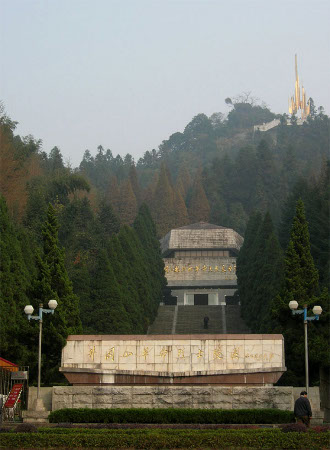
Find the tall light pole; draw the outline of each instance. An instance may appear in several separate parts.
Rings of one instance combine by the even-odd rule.
[[[39,399],[40,395],[41,368],[41,355],[42,333],[42,319],[43,313],[49,313],[54,314],[54,310],[55,310],[58,304],[56,300],[52,299],[48,302],[49,309],[43,309],[43,303],[39,304],[39,316],[32,316],[34,309],[32,305],[26,305],[23,311],[27,314],[27,318],[30,322],[31,319],[39,321],[39,338],[38,359],[38,375],[37,396],[37,400]]]
[[[289,302],[289,306],[291,310],[293,315],[298,314],[303,314],[304,324],[305,349],[305,371],[306,387],[307,395],[309,390],[309,380],[308,357],[308,338],[307,327],[308,321],[319,320],[319,317],[322,312],[322,306],[314,306],[313,309],[314,316],[307,316],[307,305],[304,305],[302,310],[298,310],[298,302],[294,300]]]

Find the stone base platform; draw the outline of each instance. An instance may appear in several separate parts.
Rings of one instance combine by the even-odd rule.
[[[296,395],[295,388],[291,387],[233,387],[211,386],[107,386],[59,386],[53,388],[52,405],[53,410],[65,408],[192,408],[224,409],[270,408],[293,411]],[[320,410],[319,388],[310,388],[310,397],[312,408],[315,413]]]
[[[25,411],[22,411],[23,422],[25,423],[42,424],[49,423],[48,417],[50,412],[51,411],[38,411],[29,410]]]

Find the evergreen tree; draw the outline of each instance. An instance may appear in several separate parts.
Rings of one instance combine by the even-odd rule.
[[[107,251],[116,280],[120,288],[122,296],[122,304],[127,314],[127,317],[130,323],[130,332],[136,334],[142,334],[146,331],[144,327],[143,309],[139,301],[139,295],[137,291],[137,287],[131,275],[131,268],[128,264],[127,259],[117,235],[113,235],[107,246]]]
[[[31,302],[28,296],[28,292],[30,284],[30,275],[24,261],[23,252],[28,250],[26,247],[23,251],[19,239],[19,234],[15,228],[8,214],[7,206],[4,198],[0,194],[0,252],[1,256],[0,261],[0,315],[1,319],[0,334],[0,340],[1,356],[18,364],[33,366],[36,359],[35,354],[36,347],[33,345],[34,337],[36,337],[27,320],[23,311],[25,306]],[[32,267],[34,263],[32,258],[29,263]]]
[[[261,224],[259,214],[252,215],[247,228],[245,240],[237,261],[237,271],[239,291],[242,307],[242,315],[247,323],[251,328],[252,332],[264,332],[269,331],[271,319],[271,302],[280,290],[283,277],[283,258],[281,249],[275,232],[270,214],[266,213]]]
[[[282,291],[274,300],[272,306],[272,315],[274,322],[273,331],[282,333],[285,339],[286,359],[289,370],[281,379],[281,383],[287,382],[302,385],[304,381],[304,361],[302,356],[304,353],[304,345],[303,328],[302,323],[295,320],[297,318],[291,316],[288,305],[291,300],[296,300],[302,309],[305,304],[309,308],[318,303],[316,296],[318,289],[318,273],[311,254],[308,226],[305,216],[304,204],[300,198],[296,206],[296,214],[293,220],[290,239],[284,261],[284,286]],[[311,345],[311,339],[308,344]]]
[[[195,181],[193,188],[188,210],[189,214],[190,223],[194,223],[202,221],[208,222],[210,215],[210,206],[203,187],[200,175],[198,174]]]
[[[138,300],[143,312],[143,327],[146,331],[150,322],[150,318],[154,312],[153,298],[154,294],[152,291],[152,287],[150,282],[151,278],[148,267],[145,261],[143,248],[134,230],[124,225],[118,235],[119,240],[126,259],[126,264],[130,272],[130,277],[138,294]]]
[[[119,220],[115,214],[113,210],[111,205],[106,203],[104,199],[99,206],[99,210],[97,216],[98,222],[100,226],[100,232],[103,239],[107,239],[111,237],[114,233],[118,233],[120,228],[120,224]]]
[[[114,209],[115,213],[118,214],[120,206],[121,201],[120,196],[120,190],[118,184],[117,178],[116,176],[112,176],[108,183],[108,185],[105,194],[105,200],[106,202],[111,204]]]
[[[189,223],[189,219],[187,209],[184,201],[180,192],[180,191],[175,190],[174,193],[174,205],[175,217],[175,221],[174,228],[181,227],[188,224]]]
[[[190,174],[186,166],[187,165],[181,165],[177,178],[176,183],[176,187],[178,191],[179,189],[181,196],[182,194],[183,199],[185,199],[189,189],[190,189],[192,183]]]
[[[161,252],[159,240],[157,238],[156,228],[148,208],[145,204],[142,204],[134,224],[134,228],[140,241],[143,250],[145,262],[148,272],[153,295],[151,309],[150,322],[152,322],[155,317],[159,303],[162,301],[165,287],[167,283],[164,270],[164,262],[161,256]]]
[[[152,215],[157,227],[158,235],[160,237],[164,236],[170,229],[172,229],[175,223],[174,196],[172,187],[167,175],[168,170],[165,164],[163,163],[160,168],[160,172],[158,182],[154,194],[152,204]]]
[[[254,259],[251,269],[252,284],[250,293],[250,299],[248,312],[249,314],[249,323],[253,332],[264,332],[269,330],[271,319],[271,303],[280,290],[283,279],[283,258],[282,251],[275,233],[271,217],[268,211],[264,217],[263,221],[257,234],[253,249]]]
[[[118,214],[120,219],[122,223],[128,225],[132,224],[136,216],[137,212],[137,201],[132,188],[131,183],[129,179],[128,179],[122,183],[120,190],[120,203],[118,207]]]
[[[142,200],[142,196],[141,189],[138,179],[138,177],[135,165],[133,163],[130,167],[129,172],[129,177],[134,194],[136,198],[137,204],[139,207],[140,205]]]
[[[72,286],[67,273],[64,262],[64,250],[60,247],[58,239],[58,229],[59,227],[54,207],[50,203],[47,213],[47,218],[42,230],[43,240],[43,255],[37,254],[37,274],[32,283],[32,287],[31,294],[34,299],[34,307],[38,308],[39,303],[43,303],[45,308],[52,297],[58,301],[58,306],[53,316],[49,317],[44,321],[43,352],[43,360],[44,381],[48,382],[56,380],[59,376],[58,372],[61,356],[61,349],[65,345],[68,334],[79,334],[82,330],[79,314],[79,310],[78,297],[73,293]]]
[[[57,295],[61,304],[59,308],[63,315],[65,323],[68,329],[68,334],[77,334],[81,332],[81,324],[79,316],[79,302],[78,298],[73,292],[72,285],[67,273],[64,262],[64,250],[60,246],[58,238],[58,231],[59,227],[54,208],[50,203],[47,212],[47,218],[42,230],[43,240],[43,262],[48,266],[50,273],[51,288]]]
[[[92,272],[91,276],[90,303],[86,305],[84,321],[86,332],[93,334],[125,334],[131,332],[129,317],[123,306],[123,301],[120,287],[117,282],[111,265],[105,250],[100,250],[97,256],[95,268]]]
[[[253,282],[253,266],[256,257],[255,255],[256,247],[255,243],[262,221],[262,217],[260,212],[254,212],[250,217],[247,226],[244,238],[244,242],[240,250],[237,260],[237,273],[238,293],[240,298],[242,315],[247,322],[249,322],[249,312]]]

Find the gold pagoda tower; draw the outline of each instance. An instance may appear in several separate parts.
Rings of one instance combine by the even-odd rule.
[[[293,96],[289,100],[289,114],[297,114],[300,109],[301,111],[301,120],[305,120],[310,113],[310,106],[309,101],[306,101],[306,93],[304,87],[302,86],[300,94],[300,88],[298,72],[297,61],[297,55],[295,55],[295,74],[296,78],[295,85],[295,91]]]

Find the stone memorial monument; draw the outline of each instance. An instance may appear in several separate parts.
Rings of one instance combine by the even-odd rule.
[[[62,362],[60,370],[73,385],[163,385],[167,384],[176,385],[210,384],[215,385],[247,385],[260,386],[271,385],[277,381],[286,369],[284,359],[284,343],[282,335],[208,335],[162,335],[158,336],[144,335],[96,335],[91,336],[83,335],[69,336],[62,352]]]
[[[244,239],[232,229],[210,224],[205,222],[200,222],[171,230],[166,236],[161,239],[161,249],[165,267],[165,273],[172,296],[177,298],[177,305],[226,305],[226,297],[231,297],[237,289],[236,260],[239,251]]]

